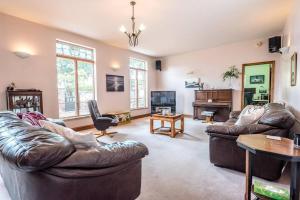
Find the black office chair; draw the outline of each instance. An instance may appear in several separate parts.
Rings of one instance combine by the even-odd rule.
[[[88,103],[89,110],[93,121],[95,128],[100,131],[101,134],[96,136],[99,137],[105,135],[110,135],[115,133],[117,132],[111,132],[109,133],[106,131],[109,127],[118,125],[118,119],[113,115],[107,115],[109,114],[101,115],[100,113],[97,105],[97,101],[95,100],[89,100]]]

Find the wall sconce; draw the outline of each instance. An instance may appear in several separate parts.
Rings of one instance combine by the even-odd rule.
[[[31,54],[23,51],[18,51],[14,52],[15,55],[20,58],[25,59],[31,56]]]
[[[118,63],[114,63],[111,65],[111,69],[114,71],[116,71],[120,69],[120,65]]]

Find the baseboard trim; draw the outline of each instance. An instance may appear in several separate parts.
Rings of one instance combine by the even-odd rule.
[[[89,125],[81,126],[73,128],[74,131],[81,131],[95,128],[93,124],[91,124]],[[146,113],[148,114],[139,115],[131,117],[131,120],[139,119],[142,118],[147,117],[151,115],[150,113]]]
[[[94,127],[94,125],[92,124],[88,125],[87,125],[73,128],[74,131],[81,131],[91,129],[95,128]]]
[[[137,119],[151,116],[151,114],[150,113],[146,113],[148,114],[139,115],[131,117],[132,121],[133,120]]]

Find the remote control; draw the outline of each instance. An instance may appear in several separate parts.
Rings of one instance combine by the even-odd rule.
[[[277,136],[273,136],[267,135],[266,138],[274,140],[281,140],[281,137]]]

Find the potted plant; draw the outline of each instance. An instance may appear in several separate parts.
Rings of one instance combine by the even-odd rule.
[[[240,74],[241,74],[238,69],[237,69],[235,65],[232,66],[228,68],[230,69],[224,73],[223,74],[223,81],[227,81],[225,80],[229,79],[229,88],[232,88],[232,80],[233,78],[238,79]]]

